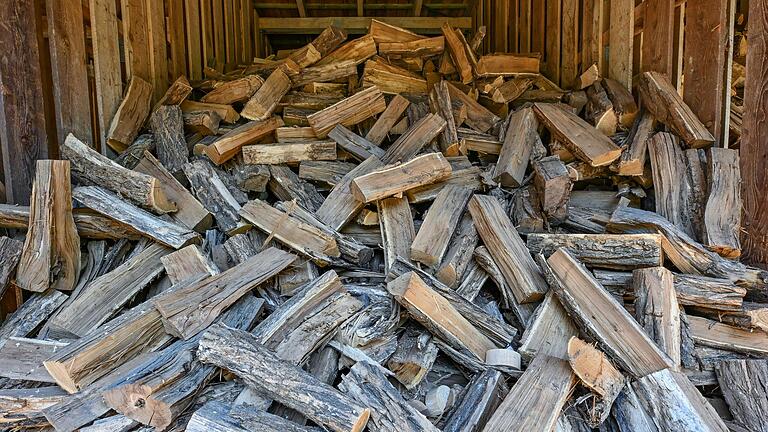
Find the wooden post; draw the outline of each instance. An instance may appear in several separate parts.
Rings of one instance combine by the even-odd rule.
[[[110,0],[90,0],[90,18],[93,49],[96,96],[98,111],[96,115],[99,123],[101,150],[102,154],[106,154],[107,144],[107,136],[111,122],[120,104],[122,97],[122,90],[118,26],[115,2]]]
[[[0,93],[0,145],[2,150],[5,180],[6,198],[8,202],[29,205],[35,160],[48,157],[46,124],[43,102],[43,93],[35,15],[34,0],[10,0],[0,7],[0,86],[3,90]]]
[[[633,44],[634,22],[634,0],[614,0],[610,5],[610,19],[609,38],[610,42],[609,51],[610,58],[608,63],[608,76],[613,79],[619,82],[629,89],[632,88]]]
[[[169,0],[167,13],[168,15],[168,26],[170,53],[170,61],[169,68],[173,77],[176,78],[182,75],[187,75],[186,54],[186,49],[184,33],[184,19],[183,4],[182,0]],[[218,23],[220,27],[223,32],[223,23]],[[221,5],[219,1],[219,9],[221,9]]]
[[[675,0],[647,0],[645,3],[641,67],[642,71],[656,71],[671,77],[673,73],[674,19]]]
[[[763,160],[768,159],[768,142],[765,138],[768,134],[768,1],[764,0],[750,1],[749,18],[750,43],[747,55],[747,79],[745,85],[744,124],[741,147],[742,193],[744,201],[743,230],[743,261],[768,269],[768,210],[768,199],[764,192],[768,181],[765,176]]]

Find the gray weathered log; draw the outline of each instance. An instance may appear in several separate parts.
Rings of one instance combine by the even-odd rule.
[[[720,362],[715,368],[720,386],[731,414],[737,424],[753,432],[768,432],[768,425],[765,415],[768,410],[768,360],[731,360]]]
[[[532,233],[527,236],[527,247],[533,255],[540,253],[547,257],[561,247],[565,247],[586,266],[622,270],[658,266],[662,265],[662,236],[650,234],[622,235],[594,234],[564,234]]]
[[[180,107],[176,105],[162,105],[155,110],[151,116],[149,122],[154,135],[157,156],[160,162],[173,174],[177,175],[181,172],[183,167],[188,161],[189,152],[184,135],[184,122],[182,112]]]

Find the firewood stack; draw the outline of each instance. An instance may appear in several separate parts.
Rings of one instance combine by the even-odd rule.
[[[768,273],[739,263],[740,200],[738,152],[720,147],[662,74],[648,72],[639,77],[634,93],[589,67],[570,90],[562,90],[540,75],[537,56],[478,53],[485,29],[470,38],[448,26],[431,38],[373,20],[369,34],[349,41],[344,30],[330,27],[302,49],[257,61],[225,75],[208,69],[208,80],[191,83],[181,76],[157,105],[151,106],[151,86],[135,76],[108,132],[115,159],[98,153],[70,134],[61,148],[62,161],[38,161],[30,207],[0,206],[0,292],[17,310],[0,324],[0,423],[9,430],[104,431],[542,431],[766,431],[768,356]]]

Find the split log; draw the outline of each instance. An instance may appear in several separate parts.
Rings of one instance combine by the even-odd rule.
[[[499,202],[493,197],[475,195],[469,203],[469,209],[480,237],[504,276],[505,282],[513,291],[516,300],[520,303],[528,303],[541,300],[548,289],[540,272],[514,227]]]
[[[469,56],[474,54],[466,51],[465,46],[457,34],[453,27],[446,23],[442,27],[442,32],[445,39],[445,45],[454,65],[459,73],[462,83],[467,84],[473,80],[473,65],[470,63]]]
[[[56,386],[48,386],[36,388],[2,389],[0,393],[0,423],[6,425],[19,420],[19,418],[30,419],[40,417],[43,410],[56,404],[67,397],[66,392]],[[9,425],[8,428],[14,428]]]
[[[423,222],[411,245],[410,254],[411,259],[435,268],[441,261],[448,248],[451,237],[460,221],[473,190],[456,186],[449,186],[443,188],[426,214]]]
[[[434,114],[428,114],[415,123],[393,143],[390,146],[381,158],[384,163],[389,164],[400,162],[407,162],[419,153],[426,145],[440,134],[446,127],[446,121],[438,115]]]
[[[269,191],[282,201],[295,201],[303,208],[313,212],[321,206],[324,201],[322,197],[313,186],[302,180],[288,166],[282,165],[269,165],[270,178],[268,184]]]
[[[634,376],[639,377],[673,366],[670,358],[651,341],[640,326],[629,314],[589,273],[566,249],[561,248],[547,260],[553,274],[559,279],[560,283],[552,287],[561,303],[571,317],[584,331],[597,340],[613,361]]]
[[[472,260],[474,250],[479,240],[478,234],[473,222],[470,214],[465,212],[448,245],[446,253],[444,254],[442,262],[438,265],[435,271],[435,277],[446,285],[452,288],[457,288],[462,281],[466,270]]]
[[[432,340],[432,334],[415,327],[407,327],[400,336],[397,341],[397,347],[395,351],[387,361],[387,368],[395,373],[395,378],[408,389],[412,389],[421,383],[433,366],[438,354],[438,349]]]
[[[195,231],[202,232],[211,226],[213,219],[212,215],[150,152],[146,151],[143,156],[134,169],[137,172],[146,174],[155,178],[159,182],[158,186],[163,193],[176,207],[176,211],[171,214],[171,218],[177,223]]]
[[[446,126],[440,134],[440,147],[444,154],[449,156],[458,155],[460,144],[457,132],[457,123],[455,120],[452,105],[452,101],[448,89],[446,80],[442,80],[434,86],[429,94],[430,108],[432,112],[437,114],[446,121]]]
[[[92,184],[102,186],[124,197],[140,207],[158,214],[172,212],[177,209],[176,203],[166,193],[160,180],[147,173],[124,168],[108,158],[93,150],[71,134],[69,134],[60,148],[61,156],[70,161],[73,176],[82,184]]]
[[[363,88],[377,87],[382,93],[391,94],[422,94],[427,93],[428,89],[426,80],[420,75],[403,68],[390,64],[379,58],[366,61],[361,84]],[[422,69],[417,64],[416,69]],[[413,60],[420,61],[420,59],[414,59]]]
[[[600,82],[596,82],[586,89],[586,95],[588,100],[585,109],[585,118],[594,125],[597,130],[607,136],[612,136],[616,134],[618,123],[618,117],[615,112],[613,105],[606,92]]]
[[[326,184],[332,187],[336,185],[344,176],[358,165],[352,163],[339,161],[304,161],[300,163],[298,175],[300,179],[321,184]]]
[[[475,249],[474,254],[475,261],[485,270],[493,281],[501,295],[502,304],[505,309],[510,309],[519,323],[523,328],[527,327],[530,319],[535,310],[535,305],[531,303],[522,304],[518,303],[514,296],[513,290],[507,284],[501,271],[493,259],[485,246],[480,246]]]
[[[648,150],[651,162],[656,208],[656,212],[667,219],[673,224],[692,237],[694,237],[693,219],[696,215],[693,208],[695,200],[695,191],[688,175],[688,161],[675,136],[668,133],[656,133],[648,142]]]
[[[568,360],[567,349],[570,338],[578,335],[579,331],[564,309],[555,295],[553,291],[548,293],[529,320],[526,328],[521,338],[519,351],[526,360],[530,361],[539,355],[545,355]],[[547,274],[551,286],[560,282]]]
[[[560,143],[570,150],[573,155],[594,167],[609,165],[621,156],[621,149],[614,144],[610,139],[598,131],[575,114],[554,104],[536,103],[534,109],[540,121]]]
[[[215,112],[225,123],[232,124],[236,123],[240,119],[240,115],[231,105],[207,103],[189,100],[185,100],[180,105],[183,113],[188,113],[202,111],[208,111]]]
[[[188,279],[195,278],[202,276],[214,275],[219,273],[218,268],[205,257],[197,245],[191,245],[179,250],[160,257],[161,262],[168,278],[172,284],[178,284]]]
[[[457,130],[457,134],[460,141],[460,149],[463,154],[472,151],[484,154],[495,155],[499,155],[503,144],[495,136],[478,132],[471,129],[458,127]]]
[[[541,206],[542,211],[551,225],[558,225],[564,222],[568,219],[568,202],[570,198],[571,190],[573,186],[567,169],[558,156],[549,156],[533,162],[534,178],[534,184]]]
[[[275,130],[275,136],[278,143],[290,143],[312,141],[317,140],[317,137],[311,127],[280,127]]]
[[[688,320],[690,324],[691,335],[694,341],[699,345],[707,346],[735,352],[759,355],[768,353],[768,335],[763,332],[755,332],[712,321],[707,319],[694,316],[688,316]]]
[[[630,128],[636,119],[639,109],[630,91],[623,85],[617,81],[609,78],[603,78],[601,82],[602,86],[607,94],[613,106],[614,111],[618,117],[619,124],[625,129]]]
[[[12,337],[27,337],[46,320],[55,311],[63,304],[68,297],[59,291],[53,290],[49,290],[42,293],[35,293],[23,303],[21,307],[12,314],[6,318],[0,327],[0,340]]]
[[[408,403],[382,372],[381,369],[365,362],[357,362],[347,374],[342,376],[342,380],[339,387],[342,392],[363,406],[369,407],[372,415],[367,428],[372,432],[396,431],[409,432],[437,432],[438,430],[427,418]]]
[[[8,287],[11,280],[11,277],[15,272],[22,253],[24,242],[7,237],[0,237],[0,298],[2,298]]]
[[[214,111],[197,111],[183,114],[183,122],[185,130],[194,132],[204,136],[218,135],[221,119],[221,117]]]
[[[685,103],[667,77],[656,72],[644,72],[640,78],[638,87],[643,105],[657,120],[665,124],[691,148],[703,148],[712,145],[715,141],[713,136]]]
[[[522,185],[533,148],[541,141],[537,130],[539,125],[532,108],[524,108],[511,114],[508,118],[504,141],[499,154],[499,158],[493,173],[493,179],[505,187],[517,187]]]
[[[489,368],[471,379],[465,388],[463,397],[459,403],[455,405],[451,412],[447,415],[445,424],[442,428],[443,432],[463,432],[480,431],[501,402],[504,391],[504,384],[501,372]]]
[[[155,151],[155,143],[152,134],[144,134],[137,137],[136,140],[114,159],[114,162],[128,169],[134,169],[135,167],[143,156],[145,151],[151,152]]]
[[[445,41],[444,37],[439,36],[435,37],[427,38],[404,42],[384,42],[380,43],[378,49],[379,55],[389,59],[394,59],[414,57],[429,57],[439,55],[443,53],[445,46]]]
[[[610,414],[612,405],[622,390],[625,384],[624,376],[613,365],[604,354],[593,346],[574,336],[570,340],[568,344],[568,361],[575,374],[585,386],[599,396],[600,401],[593,404],[590,408],[590,418],[588,419],[590,426],[597,427],[606,420]]]
[[[49,331],[63,338],[78,338],[83,337],[104,323],[132,298],[157,277],[164,270],[160,259],[172,251],[158,244],[153,244],[134,256],[112,271],[97,278],[92,282],[84,287],[83,291],[73,300],[67,303],[48,323]]]
[[[390,102],[385,110],[379,116],[377,120],[365,136],[365,139],[376,145],[380,145],[389,132],[401,117],[410,104],[410,101],[398,94]]]
[[[359,92],[327,108],[312,114],[307,117],[309,123],[319,138],[325,138],[332,129],[338,124],[345,126],[351,126],[382,112],[386,109],[386,103],[382,94],[377,87],[373,86]]]
[[[217,172],[210,163],[202,159],[198,159],[184,165],[183,170],[186,177],[190,183],[190,190],[203,206],[214,216],[217,226],[224,232],[231,235],[242,231],[247,228],[246,224],[242,223],[239,215],[240,205],[224,183]]]
[[[526,77],[513,77],[513,78],[496,87],[490,92],[490,96],[493,101],[497,103],[508,103],[513,102],[531,88],[535,81],[534,79]]]
[[[180,107],[173,105],[160,107],[150,116],[150,125],[153,132],[158,160],[172,173],[179,175],[183,165],[189,161],[189,152],[184,135],[184,124],[182,112]]]
[[[284,144],[280,144],[250,145],[242,147],[243,159],[246,164],[268,164],[266,165],[297,163],[302,161],[321,160],[337,160],[336,147],[335,141],[315,141],[315,142]]]
[[[257,91],[251,97],[245,105],[240,115],[250,120],[261,121],[268,119],[275,110],[282,97],[287,93],[291,86],[291,78],[280,68],[276,68],[269,76]]]
[[[449,83],[448,88],[451,99],[461,102],[467,109],[467,115],[466,124],[473,129],[479,132],[484,133],[488,131],[502,119],[493,113],[453,85]]]
[[[537,200],[533,188],[529,186],[521,188],[514,193],[512,207],[510,211],[510,217],[513,224],[520,233],[527,234],[545,231],[545,221]],[[574,220],[574,213],[573,209],[569,209],[569,221]],[[597,231],[601,232],[605,230],[600,225]]]
[[[717,148],[711,148],[707,154],[709,189],[709,194],[704,215],[705,235],[703,241],[710,249],[727,258],[736,259],[741,255],[741,247],[739,239],[741,232],[741,211],[742,205],[740,184],[741,180],[738,150],[732,150]]]
[[[338,182],[317,210],[316,213],[317,218],[333,229],[339,230],[351,221],[360,210],[364,207],[365,203],[355,197],[350,188],[352,181],[357,178],[370,173],[382,167],[382,163],[376,156],[371,156],[349,172]]]
[[[540,69],[538,56],[503,53],[495,53],[482,56],[478,59],[476,67],[476,75],[481,77],[494,76],[508,76],[520,74],[538,74]]]
[[[226,369],[241,377],[247,384],[263,391],[268,396],[293,409],[300,412],[312,420],[338,432],[358,432],[364,429],[370,416],[370,410],[295,366],[280,360],[272,353],[257,341],[255,337],[245,332],[231,329],[220,325],[214,325],[207,330],[199,344],[198,357],[203,361]]]
[[[364,161],[372,156],[379,158],[383,157],[385,152],[384,150],[339,124],[334,127],[328,134],[328,137],[332,139],[345,151],[360,161]]]
[[[201,98],[200,101],[205,103],[224,104],[228,105],[247,101],[264,83],[263,79],[257,75],[247,75],[241,78],[229,81],[220,82],[215,85],[213,89]]]
[[[70,161],[59,161],[41,160],[36,162],[35,174],[30,201],[29,227],[16,272],[16,285],[23,289],[36,292],[42,292],[50,288],[67,291],[74,289],[80,270],[80,241],[72,214],[72,192],[70,180]]]
[[[330,53],[346,40],[347,34],[345,30],[335,27],[331,25],[325,28],[311,43],[300,49],[293,52],[288,58],[295,61],[303,68],[308,66]],[[317,58],[308,59],[313,56],[306,55],[306,52],[316,52]],[[302,61],[305,59],[310,62]]]
[[[410,206],[406,198],[393,198],[380,199],[377,203],[381,236],[381,242],[384,252],[384,269],[385,273],[389,273],[391,267],[396,261],[398,257],[410,257],[410,247],[415,236],[415,230]]]
[[[672,272],[662,267],[654,267],[652,268],[638,269],[633,271],[633,283],[635,298],[635,317],[648,335],[671,359],[676,368],[681,365],[681,334],[680,313],[675,291]]]
[[[452,169],[447,160],[439,153],[429,153],[415,158],[402,164],[393,166],[387,166],[354,179],[351,184],[350,188],[355,197],[361,201],[367,203],[400,194],[410,189],[420,186],[437,182],[450,176]]]
[[[43,361],[48,359],[67,344],[61,342],[13,337],[0,340],[0,376],[12,379],[48,383],[55,382],[43,365]]]
[[[566,361],[544,355],[539,355],[532,362],[498,407],[486,424],[483,431],[487,432],[505,430],[548,431],[553,430],[558,418],[575,383],[574,375],[569,365]]]
[[[325,56],[318,62],[314,65],[319,66],[331,63],[347,60],[354,60],[357,65],[362,63],[369,58],[377,54],[377,47],[373,35],[369,33],[356,39],[349,41]]]
[[[107,143],[111,148],[117,152],[121,152],[133,143],[139,131],[150,113],[150,108],[153,91],[154,86],[135,75],[132,76],[124,97],[113,117],[107,135]]]
[[[735,422],[747,430],[757,432],[768,432],[768,425],[765,421],[764,414],[768,408],[768,391],[765,386],[760,384],[765,382],[768,378],[768,362],[764,360],[733,360],[720,362],[716,367],[718,382]]]
[[[233,179],[239,188],[247,192],[264,192],[271,175],[268,167],[260,165],[250,165],[240,164],[232,169],[232,173]]]
[[[153,299],[152,303],[162,316],[163,325],[168,333],[187,340],[207,327],[227,308],[248,292],[286,268],[295,260],[296,256],[274,248],[270,248],[242,263],[220,274],[196,280]]]
[[[547,258],[562,247],[566,248],[580,261],[586,266],[620,270],[629,270],[647,267],[657,267],[663,265],[662,250],[662,236],[655,234],[629,234],[621,235],[599,234],[558,234],[532,233],[527,235],[527,247],[531,254],[542,254]]]
[[[433,290],[414,272],[404,274],[388,283],[387,289],[409,312],[413,317],[437,336],[445,340],[458,351],[468,353],[482,362],[485,358],[485,353],[489,350],[497,347],[494,343],[479,331],[465,318],[442,296],[437,292]]]
[[[285,432],[321,432],[322,429],[315,427],[304,426],[286,419],[278,415],[271,414],[266,411],[254,410],[249,405],[233,406],[229,411],[229,416],[235,419],[241,426],[245,428],[244,431]],[[207,432],[211,430],[207,428],[203,428],[198,432]]]
[[[297,87],[312,83],[329,82],[357,74],[357,64],[355,60],[344,60],[336,62],[323,65],[310,67],[302,69],[298,76],[292,78],[292,87]]]
[[[433,201],[444,188],[450,186],[457,186],[477,191],[482,188],[481,176],[483,172],[480,167],[473,166],[465,169],[457,169],[453,168],[451,174],[446,180],[417,187],[404,192],[412,204],[416,204]]]
[[[238,154],[243,146],[257,141],[269,135],[279,127],[283,126],[283,121],[278,117],[269,117],[262,120],[249,122],[230,131],[223,135],[216,141],[205,148],[205,153],[215,164],[220,165]]]
[[[639,115],[629,135],[630,138],[628,148],[624,151],[618,164],[618,174],[628,176],[638,176],[643,174],[647,158],[647,143],[649,139],[654,133],[656,122],[653,116],[646,110],[642,110]]]

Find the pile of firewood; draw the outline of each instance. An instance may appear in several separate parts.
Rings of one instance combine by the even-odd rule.
[[[349,42],[343,29],[328,28],[307,46],[221,74],[208,70],[208,80],[191,83],[181,76],[157,105],[151,106],[152,86],[134,76],[108,133],[113,160],[70,135],[60,150],[62,160],[37,162],[30,207],[0,206],[0,293],[19,307],[0,324],[0,428],[11,430],[102,431],[430,431],[766,431],[768,364],[768,350],[768,273],[739,263],[740,202],[738,153],[719,146],[662,74],[643,73],[634,92],[588,68],[570,90],[562,90],[540,75],[537,56],[478,55],[483,29],[467,41],[462,33],[445,25],[442,36],[429,38],[373,20],[369,34]]]

